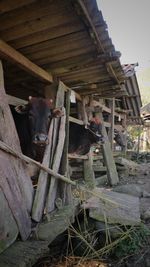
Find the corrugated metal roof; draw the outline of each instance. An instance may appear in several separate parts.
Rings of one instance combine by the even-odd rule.
[[[140,109],[142,105],[141,97],[137,79],[135,69],[136,65],[137,67],[137,62],[136,64],[127,64],[123,65],[123,67],[125,74],[127,78],[124,86],[123,86],[125,91],[126,89],[126,94],[123,98],[122,101],[125,109],[129,111],[128,114],[128,122],[130,123],[141,124],[142,122],[142,120],[140,114]]]

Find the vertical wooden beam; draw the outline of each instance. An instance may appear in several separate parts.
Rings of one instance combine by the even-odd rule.
[[[66,131],[64,147],[61,164],[61,174],[66,176],[69,177],[69,170],[68,155],[69,137],[69,124],[70,106],[70,100],[71,92],[70,90],[66,92],[65,106],[66,108],[66,122],[65,133]],[[71,205],[73,200],[72,196],[71,185],[69,185],[65,183],[61,183],[60,187],[60,191],[61,197],[63,201],[63,204],[67,205],[69,204]]]
[[[118,174],[116,168],[115,161],[114,163],[113,153],[112,153],[110,144],[106,130],[105,126],[104,126],[102,113],[100,113],[100,118],[102,122],[102,133],[104,137],[105,141],[103,145],[102,143],[103,153],[104,159],[107,170],[107,174],[110,185],[116,185],[119,181]]]
[[[65,124],[66,116],[64,113],[64,116],[59,119],[59,118],[54,119],[54,129],[53,138],[52,159],[52,164],[51,168],[56,172],[59,172],[60,164],[63,151],[64,144],[65,138]],[[48,195],[47,199],[46,208],[47,213],[48,213],[54,210],[55,206],[55,202],[57,195],[58,185],[58,181],[53,177],[51,177],[51,180]],[[63,107],[64,105],[64,92],[65,92],[64,88],[64,84],[61,82],[59,82],[59,83],[56,100],[56,108],[59,107]]]
[[[84,177],[86,184],[89,189],[93,189],[95,186],[95,176],[93,168],[93,160],[92,149],[90,149],[90,151],[88,155],[88,159],[86,161],[85,159],[83,163],[84,173]],[[86,102],[86,100],[87,99],[83,98],[83,108],[82,106],[83,112],[83,120],[86,126],[88,123],[88,118],[85,106]]]
[[[114,120],[115,106],[115,98],[112,98],[110,101],[110,106],[111,112],[109,116],[109,121],[111,124],[111,126],[109,130],[108,135],[109,138],[112,151],[114,150],[114,144],[113,146],[114,142],[113,144],[114,138]]]

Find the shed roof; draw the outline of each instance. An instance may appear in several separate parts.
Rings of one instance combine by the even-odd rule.
[[[0,3],[0,33],[1,39],[30,60],[51,74],[54,80],[60,79],[67,85],[82,95],[93,94],[97,94],[103,97],[108,96],[115,96],[121,93],[121,84],[124,82],[125,76],[119,59],[120,53],[116,51],[109,36],[106,23],[103,18],[101,11],[99,11],[95,0],[42,0],[2,0]],[[32,75],[25,72],[18,65],[10,63],[7,56],[1,50],[1,42],[0,44],[0,54],[4,61],[5,78],[7,91],[18,96],[26,97],[29,88],[36,92],[44,84],[38,82]]]
[[[123,67],[126,77],[126,81],[124,85],[123,86],[124,90],[126,90],[126,96],[125,94],[122,98],[123,108],[129,111],[128,114],[128,123],[141,124],[142,122],[141,116],[140,115],[140,111],[142,104],[140,92],[136,75],[135,69],[138,64],[136,63],[134,64],[127,64],[123,65]]]

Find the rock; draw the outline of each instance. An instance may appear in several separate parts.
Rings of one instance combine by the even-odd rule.
[[[140,186],[139,186],[135,184],[126,184],[128,185],[123,185],[117,186],[113,188],[113,191],[127,194],[138,197],[142,197],[143,195],[143,191]]]
[[[148,209],[144,212],[142,216],[144,220],[146,220],[150,219],[150,208]]]
[[[106,226],[106,224],[102,222],[96,221],[95,224],[96,231],[97,230],[101,231],[99,232],[104,232],[108,231],[110,235],[113,239],[115,239],[119,238],[123,231],[122,230],[118,225],[107,224]]]
[[[141,180],[138,180],[137,183],[141,185],[145,184],[145,182]]]
[[[108,183],[108,179],[107,175],[102,175],[104,176],[98,177],[96,179],[96,184],[97,186],[106,185]]]
[[[95,188],[92,193],[92,197],[91,197],[84,202],[81,206],[81,208],[85,209],[89,209],[89,217],[101,222],[105,222],[107,217],[107,223],[110,224],[114,224],[133,225],[137,225],[141,222],[140,217],[139,202],[139,198],[134,196],[131,196],[127,194],[123,194],[116,192],[114,192],[109,189],[99,188]]]
[[[145,263],[145,267],[150,267],[150,259],[148,258],[146,258]]]
[[[143,191],[143,197],[148,198],[150,198],[150,193],[144,190]]]

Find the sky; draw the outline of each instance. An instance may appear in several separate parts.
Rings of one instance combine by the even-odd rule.
[[[104,19],[108,26],[108,31],[116,50],[121,52],[122,55],[120,59],[122,64],[134,63],[138,62],[139,66],[136,70],[137,72],[144,71],[142,70],[150,66],[150,0],[97,0],[98,7],[102,12]]]

